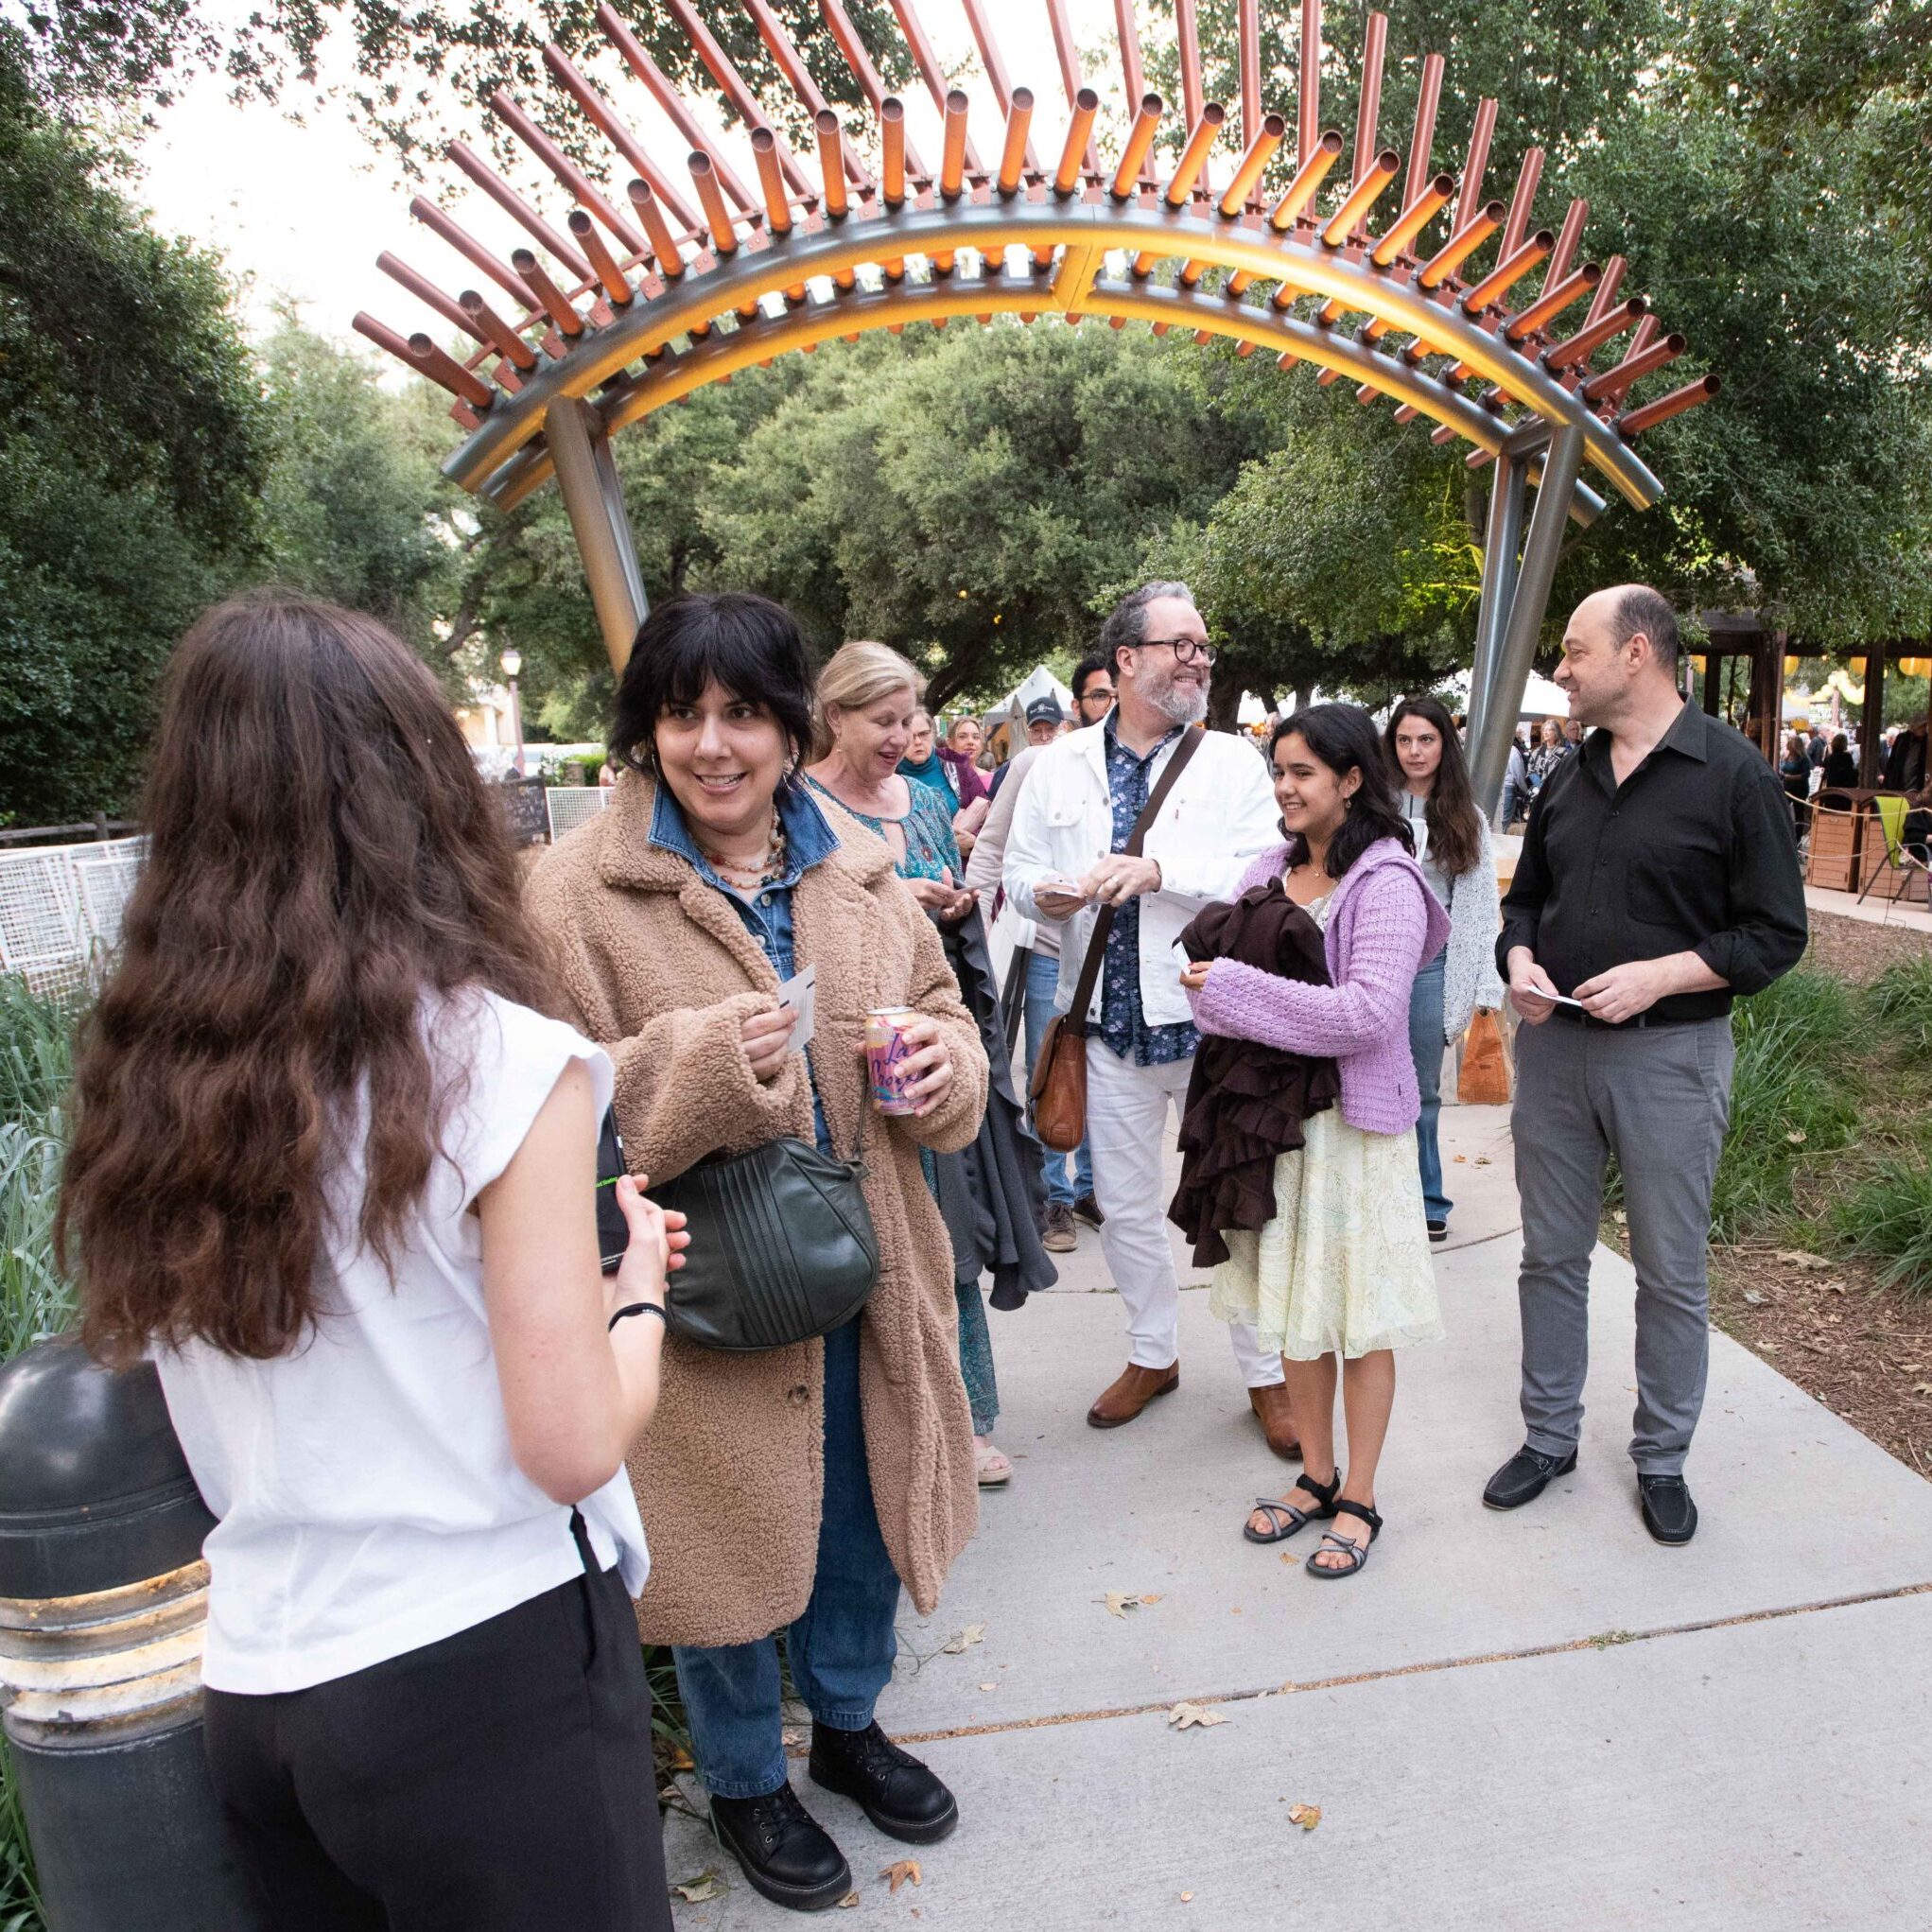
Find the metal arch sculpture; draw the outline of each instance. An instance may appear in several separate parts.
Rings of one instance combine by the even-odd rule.
[[[1227,112],[1204,97],[1193,0],[1176,0],[1187,141],[1165,182],[1148,165],[1166,104],[1145,89],[1132,0],[1114,0],[1125,98],[1139,107],[1109,168],[1093,139],[1100,98],[1085,82],[1063,0],[1046,0],[1068,111],[1056,159],[1035,148],[1035,94],[1009,82],[983,0],[962,0],[1005,131],[995,165],[984,164],[967,133],[968,96],[947,83],[911,0],[891,0],[915,66],[943,118],[938,167],[924,168],[841,0],[819,0],[829,35],[870,105],[863,157],[766,0],[742,0],[775,64],[812,119],[817,151],[808,168],[687,0],[663,0],[749,137],[751,189],[607,0],[596,18],[616,51],[689,145],[683,184],[659,166],[614,105],[554,44],[543,51],[551,76],[628,171],[624,208],[501,90],[489,107],[571,198],[566,235],[461,141],[447,154],[524,234],[507,263],[420,195],[410,210],[509,298],[508,314],[474,287],[452,296],[386,252],[378,266],[477,346],[461,361],[423,332],[405,336],[360,313],[356,329],[450,392],[465,438],[444,465],[453,481],[504,508],[557,477],[613,664],[620,669],[647,603],[608,443],[616,430],[740,368],[875,328],[1003,313],[1181,327],[1356,382],[1355,398],[1470,445],[1470,466],[1494,465],[1471,693],[1471,762],[1481,796],[1496,797],[1567,520],[1591,521],[1604,505],[1585,468],[1638,509],[1662,494],[1631,440],[1718,391],[1711,374],[1630,409],[1632,388],[1684,353],[1638,296],[1622,297],[1625,258],[1578,262],[1587,203],[1572,201],[1558,231],[1532,226],[1543,151],[1527,148],[1507,201],[1485,197],[1498,103],[1480,101],[1461,175],[1439,170],[1432,150],[1445,61],[1427,56],[1399,208],[1378,235],[1367,223],[1403,166],[1377,126],[1388,20],[1368,14],[1351,165],[1338,191],[1328,183],[1348,144],[1320,115],[1321,0],[1302,0],[1296,131],[1262,101],[1258,0],[1239,5],[1242,149],[1223,188],[1208,181]],[[1538,290],[1517,310],[1505,300],[1540,267]],[[1558,321],[1588,298],[1583,322],[1559,339]]]

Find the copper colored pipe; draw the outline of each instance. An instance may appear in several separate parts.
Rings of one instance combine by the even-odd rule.
[[[1661,324],[1654,313],[1647,312],[1639,322],[1624,359],[1629,359],[1643,353],[1656,338],[1661,328]]]
[[[525,339],[477,290],[464,290],[459,298],[465,310],[496,350],[519,371],[528,372],[536,366],[537,358]]]
[[[824,190],[823,211],[829,219],[840,219],[845,216],[848,206],[844,165],[843,130],[837,114],[827,108],[819,112],[814,117]]]
[[[1203,107],[1165,192],[1165,201],[1170,208],[1179,209],[1187,204],[1226,116],[1226,109],[1220,103],[1210,103]]]
[[[674,219],[688,230],[696,225],[695,218],[680,200],[663,171],[654,165],[633,131],[621,120],[601,95],[593,89],[555,44],[548,44],[542,54],[552,74],[588,117],[623,156],[636,174],[648,181]]]
[[[1647,302],[1644,296],[1634,296],[1591,319],[1577,333],[1547,350],[1542,358],[1545,367],[1554,374],[1574,365],[1584,362],[1605,343],[1647,314]]]
[[[1099,104],[1097,93],[1084,85],[1075,96],[1060,163],[1053,181],[1054,194],[1064,199],[1074,192],[1079,181],[1083,155],[1091,144],[1091,133]]]
[[[1321,0],[1302,0],[1298,89],[1298,156],[1304,165],[1321,139],[1319,111],[1320,66],[1322,46],[1321,26]]]
[[[1388,21],[1385,13],[1372,10],[1367,14],[1362,67],[1362,76],[1352,174],[1357,181],[1363,180],[1378,152],[1376,140]]]
[[[448,321],[480,341],[487,342],[489,339],[461,305],[393,254],[386,251],[377,257],[377,268]]]
[[[1259,36],[1259,0],[1238,0],[1237,19],[1242,131],[1250,150],[1268,118],[1262,100]]]
[[[426,334],[415,333],[409,338],[408,346],[410,357],[421,372],[480,411],[488,410],[495,398],[495,392],[438,345]]]
[[[534,309],[537,305],[532,292],[514,275],[513,270],[476,240],[440,208],[418,194],[409,203],[409,212],[526,308]]]
[[[541,305],[564,337],[574,339],[583,334],[583,320],[570,302],[529,250],[518,250],[513,253],[513,263],[537,294]]]
[[[1113,200],[1123,200],[1131,198],[1140,178],[1142,167],[1163,111],[1162,99],[1157,94],[1150,93],[1142,97],[1136,118],[1129,130],[1110,190]]]
[[[1399,424],[1405,424],[1415,419],[1419,412],[1414,404],[1402,404],[1393,413],[1392,420]]]
[[[1432,53],[1425,58],[1420,78],[1408,175],[1404,192],[1404,204],[1413,204],[1431,178],[1431,155],[1445,65],[1443,55]]]
[[[488,104],[576,200],[595,213],[631,253],[642,252],[644,240],[589,179],[530,117],[503,89],[496,89]]]
[[[769,121],[757,98],[688,0],[661,0],[668,7],[719,88],[750,130],[770,126]],[[811,192],[808,180],[781,143],[778,151],[782,167],[796,192],[804,196]],[[709,144],[701,144],[708,154]]]
[[[721,258],[733,254],[738,246],[731,215],[721,191],[715,169],[708,155],[694,151],[688,158],[688,166],[711,235],[714,252]]]
[[[903,104],[895,97],[888,97],[879,104],[881,131],[881,197],[886,207],[896,208],[904,202],[907,149]]]
[[[1431,443],[1440,445],[1457,439],[1460,432],[1451,425],[1443,424],[1431,432]]]
[[[662,208],[647,181],[638,177],[628,184],[627,192],[650,238],[658,269],[667,280],[674,280],[684,272],[685,265],[679,245],[667,221]]]
[[[777,161],[775,138],[769,130],[755,130],[750,138],[765,206],[767,232],[775,237],[789,235],[792,226],[788,189]]]
[[[998,177],[999,191],[1003,196],[1013,196],[1020,186],[1022,169],[1033,166],[1032,148],[1029,133],[1035,100],[1030,90],[1022,87],[1011,92],[1007,113],[1007,125]]]
[[[1479,102],[1473,124],[1453,226],[1458,230],[1466,226],[1477,209],[1483,206],[1482,186],[1497,117],[1498,102],[1494,97],[1484,97]]]
[[[888,96],[882,82],[840,0],[820,0],[820,9],[849,68],[859,81],[862,92],[883,122]],[[925,173],[914,149],[904,142],[902,124],[900,132],[905,166],[916,176]]]
[[[1674,333],[1640,348],[1633,343],[1633,353],[1611,369],[1586,381],[1580,391],[1585,400],[1594,404],[1620,396],[1639,380],[1665,365],[1682,354],[1687,344],[1683,336]]]
[[[1394,179],[1400,167],[1400,157],[1394,149],[1384,149],[1375,157],[1367,172],[1356,181],[1347,197],[1323,228],[1321,237],[1326,246],[1336,249],[1344,246],[1369,208]]]
[[[1626,258],[1620,254],[1612,254],[1605,264],[1603,277],[1596,288],[1586,320],[1586,325],[1593,323],[1609,311],[1616,300],[1627,267]]]
[[[1370,258],[1376,267],[1390,267],[1428,223],[1448,202],[1454,190],[1454,177],[1445,172],[1425,183],[1420,193],[1414,196],[1372,251]]]
[[[946,113],[949,90],[942,69],[910,0],[891,0],[891,4],[934,104],[943,116]],[[976,176],[984,172],[968,133],[966,148],[966,165]]]
[[[1424,289],[1434,289],[1453,274],[1458,266],[1497,230],[1504,217],[1504,205],[1499,200],[1483,206],[1466,222],[1455,229],[1445,245],[1418,270],[1416,278],[1418,285]]]
[[[1545,324],[1569,305],[1595,286],[1601,280],[1602,269],[1594,263],[1588,263],[1553,287],[1547,287],[1540,297],[1507,323],[1504,331],[1506,339],[1514,345],[1543,330]]]
[[[1286,123],[1280,115],[1270,113],[1260,118],[1257,130],[1219,205],[1221,216],[1230,219],[1239,216],[1249,201],[1262,175],[1285,136]]]
[[[1537,146],[1524,150],[1516,185],[1512,195],[1502,241],[1499,245],[1499,257],[1509,257],[1518,251],[1529,230],[1532,209],[1544,158],[1543,150]]]
[[[589,265],[581,252],[525,204],[515,192],[461,141],[452,141],[445,149],[450,159],[543,247],[584,281],[590,280]]]
[[[600,26],[635,74],[643,81],[690,148],[708,154],[726,193],[748,214],[755,209],[756,201],[719,155],[675,89],[608,0],[600,0],[595,15]]]
[[[1720,378],[1713,373],[1616,418],[1614,427],[1627,439],[1679,414],[1720,393]]]
[[[566,219],[572,235],[581,242],[590,259],[598,280],[611,305],[616,307],[627,307],[632,300],[633,291],[622,271],[587,213],[574,209]]]
[[[1317,378],[1318,386],[1327,387],[1332,386],[1339,380],[1343,372],[1339,367],[1326,367],[1319,372]]]
[[[1475,316],[1495,302],[1523,275],[1547,257],[1554,246],[1555,237],[1549,230],[1542,230],[1503,259],[1463,296],[1461,305],[1465,315]]]
[[[1197,129],[1206,105],[1194,0],[1174,0],[1179,70],[1182,87],[1182,110],[1187,125]]]
[[[1125,99],[1134,100],[1142,97],[1146,92],[1143,64],[1134,9],[1133,0],[1114,0],[1118,43],[1122,59]]]
[[[1292,350],[1282,352],[1278,357],[1278,368],[1285,372],[1297,366],[1300,359],[1298,355]]]
[[[1284,312],[1293,306],[1294,303],[1310,292],[1283,279],[1279,283],[1271,298],[1272,306],[1279,311]]]
[[[1551,256],[1543,286],[1546,293],[1567,276],[1580,242],[1582,232],[1588,217],[1589,205],[1587,200],[1575,199],[1571,202],[1558,234],[1555,251]]]
[[[1344,139],[1339,131],[1332,129],[1321,133],[1306,150],[1298,169],[1269,216],[1270,225],[1279,232],[1287,232],[1313,198],[1343,149]],[[1318,5],[1318,0],[1309,0],[1309,4]]]
[[[944,142],[939,185],[942,198],[948,200],[957,200],[963,190],[967,141],[966,123],[969,101],[964,91],[953,89],[946,96]]]
[[[400,360],[417,374],[424,374],[407,339],[365,311],[358,311],[352,320],[352,327],[359,334]]]
[[[972,32],[1000,108],[1008,117],[1010,144],[1012,115],[1018,93],[1026,93],[1031,105],[1031,91],[1012,89],[991,25],[985,14],[983,0],[963,0]],[[1022,165],[1028,172],[1038,173],[1039,165],[1029,135],[1022,142]]]

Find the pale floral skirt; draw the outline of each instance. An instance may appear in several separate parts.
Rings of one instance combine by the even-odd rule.
[[[1231,1258],[1213,1270],[1210,1308],[1222,1320],[1252,1324],[1264,1349],[1306,1362],[1332,1352],[1348,1358],[1442,1338],[1443,1332],[1419,1176],[1415,1131],[1387,1136],[1361,1131],[1332,1109],[1309,1118],[1304,1148],[1279,1157],[1274,1175],[1277,1213],[1260,1231],[1227,1230],[1223,1234]]]

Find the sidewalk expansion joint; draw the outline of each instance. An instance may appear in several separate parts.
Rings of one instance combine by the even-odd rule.
[[[1186,1701],[1203,1706],[1231,1704],[1360,1685],[1391,1680],[1626,1645],[1932,1593],[1932,1581],[1801,1604],[1660,1627],[1641,1631],[1614,1630],[1580,1638],[1517,1649],[1443,1659],[1268,1687],[1210,1694],[1186,1694]],[[908,1746],[1165,1713],[1183,1697],[1178,1692],[1158,1701],[919,1732],[894,1732],[895,1743]]]

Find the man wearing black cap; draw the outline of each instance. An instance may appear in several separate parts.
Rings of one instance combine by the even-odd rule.
[[[1056,697],[1050,692],[1030,702],[1025,710],[1028,745],[1038,746],[1052,742],[1066,726],[1067,717]]]

